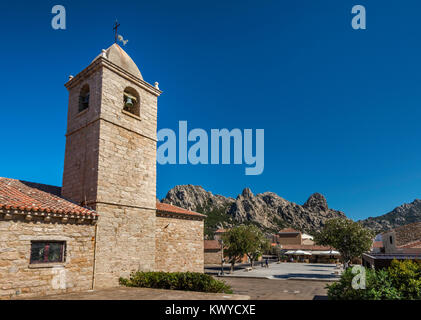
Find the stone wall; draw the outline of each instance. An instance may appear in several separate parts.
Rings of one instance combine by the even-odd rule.
[[[98,222],[98,233],[96,257],[95,280],[95,288],[118,286],[118,281],[119,277],[128,277],[132,271],[153,271],[155,267],[155,211],[143,209],[132,208],[121,206],[98,204],[96,209],[100,214]]]
[[[222,256],[221,250],[210,249],[206,249],[204,252],[204,263],[205,265],[210,264],[216,264],[220,265],[221,264]]]
[[[68,292],[72,292],[92,289],[92,282],[95,236],[95,226],[90,224],[65,224],[58,222],[47,223],[35,218],[29,222],[20,217],[5,221],[0,213],[0,299],[12,298],[16,296],[29,297]],[[32,240],[47,240],[66,241],[66,257],[64,263],[30,265],[30,249]],[[64,273],[66,279],[60,285],[59,276]]]
[[[67,126],[65,155],[63,175],[63,179],[62,196],[73,201],[79,205],[83,202],[90,203],[96,199],[97,183],[97,170],[92,170],[98,166],[99,130],[99,121],[102,81],[101,83],[102,74],[101,69],[84,78],[75,86],[69,89],[68,121]],[[89,108],[81,112],[78,111],[79,105],[79,97],[81,88],[88,83],[90,90]]]
[[[187,271],[194,272],[204,272],[204,236],[203,232],[204,224],[203,220],[189,220],[181,218],[176,218],[168,216],[162,216],[158,214],[156,220],[156,254],[155,259],[156,271],[175,272],[183,272]]]
[[[284,234],[280,233],[277,238],[278,243],[282,245],[295,245],[295,244],[299,245],[303,244],[301,242],[301,234]]]

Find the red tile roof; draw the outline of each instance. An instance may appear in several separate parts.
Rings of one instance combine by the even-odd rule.
[[[204,218],[207,216],[193,211],[187,210],[177,206],[171,205],[166,203],[162,203],[157,201],[156,206],[158,212],[171,213],[197,217]]]
[[[298,231],[292,228],[285,228],[281,230],[280,229],[279,233],[300,233],[300,231]]]
[[[216,230],[215,233],[224,233],[230,230],[231,229],[228,229],[220,228]]]
[[[32,212],[40,212],[77,215],[88,215],[97,216],[97,213],[93,210],[85,208],[60,197],[61,192],[61,188],[52,186],[28,182],[12,179],[0,177],[0,210],[3,209],[9,210],[10,209]]]
[[[401,246],[398,248],[421,248],[421,240],[416,240],[418,241],[414,241]]]
[[[204,240],[204,249],[207,250],[217,250],[221,249],[221,245],[218,240]]]
[[[383,242],[381,241],[374,241],[372,245],[373,248],[383,248]]]

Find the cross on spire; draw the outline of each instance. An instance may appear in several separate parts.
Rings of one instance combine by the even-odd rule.
[[[116,18],[115,24],[113,28],[114,31],[115,29],[115,43],[117,43],[118,37],[118,28],[120,25],[117,20]]]

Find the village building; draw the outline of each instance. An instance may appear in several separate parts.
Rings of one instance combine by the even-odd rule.
[[[364,266],[377,269],[388,267],[392,260],[421,260],[421,222],[416,222],[389,230],[381,234],[381,245],[378,240],[374,242],[372,250],[368,253],[364,253],[362,257]]]
[[[277,233],[273,238],[272,246],[279,248],[282,255],[287,257],[287,261],[293,262],[322,263],[335,263],[339,261],[340,255],[335,249],[327,246],[314,245],[313,237],[292,228],[284,228]]]
[[[157,84],[151,85],[144,80],[138,67],[122,48],[115,43],[92,61],[87,67],[65,84],[69,94],[65,155],[62,187],[55,187],[0,177],[0,298],[11,298],[17,296],[33,296],[117,286],[119,277],[127,277],[132,271],[181,271],[204,272],[203,214],[157,202],[156,195],[157,100],[161,93]]]
[[[205,265],[210,265],[221,264],[223,257],[222,243],[220,241],[216,240],[204,240],[204,261]]]

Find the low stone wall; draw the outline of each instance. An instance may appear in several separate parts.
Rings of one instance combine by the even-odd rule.
[[[221,252],[221,250],[209,249],[208,249],[204,251],[204,261],[205,265],[212,264],[221,264],[222,257]]]
[[[0,299],[9,299],[17,296],[29,297],[68,292],[72,292],[91,289],[92,282],[95,236],[95,226],[91,224],[73,224],[54,221],[48,223],[36,218],[28,222],[22,217],[14,217],[10,220],[5,220],[4,215],[0,214]],[[66,241],[65,263],[44,264],[30,265],[31,241]]]
[[[204,237],[203,233],[204,227],[204,223],[202,219],[184,219],[181,217],[172,217],[169,215],[161,215],[157,213],[156,224],[157,229],[156,236],[156,244],[155,267],[157,271],[174,272],[204,272]]]

